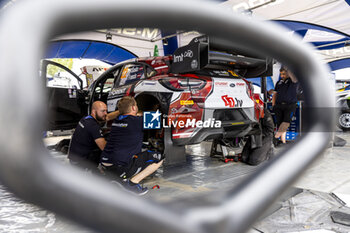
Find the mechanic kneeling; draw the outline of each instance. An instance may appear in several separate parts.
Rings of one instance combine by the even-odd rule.
[[[107,108],[106,104],[100,101],[97,101],[93,103],[90,115],[82,118],[79,122],[72,137],[69,149],[68,157],[71,164],[79,167],[87,171],[90,171],[94,173],[98,173],[97,167],[99,163],[102,150],[103,150],[106,144],[106,140],[103,136],[100,124],[105,122],[107,120],[111,120],[115,118],[118,113],[116,112],[111,113],[107,115]]]
[[[101,156],[101,164],[107,176],[116,177],[118,182],[121,182],[126,189],[136,193],[142,195],[148,192],[148,189],[143,187],[139,184],[142,180],[156,171],[163,163],[164,156],[160,153],[148,150],[142,152],[143,132],[143,119],[142,114],[138,114],[138,107],[134,98],[129,96],[124,96],[118,103],[118,108],[120,115],[113,121],[111,132],[105,148]]]

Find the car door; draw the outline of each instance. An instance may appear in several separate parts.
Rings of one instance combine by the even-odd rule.
[[[42,60],[41,67],[41,77],[46,83],[46,88],[48,121],[46,124],[46,130],[67,130],[75,128],[81,117],[87,114],[87,105],[85,102],[86,91],[83,90],[83,81],[73,72],[68,68],[58,63],[47,60]]]
[[[108,106],[108,99],[111,92],[116,85],[117,80],[120,75],[120,72],[123,66],[124,65],[118,65],[109,69],[100,76],[89,88],[89,112],[91,111],[91,107],[93,102],[96,101],[101,101],[107,104]],[[114,109],[112,110],[108,107],[108,112],[114,111]]]

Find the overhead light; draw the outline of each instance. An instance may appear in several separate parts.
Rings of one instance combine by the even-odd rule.
[[[109,31],[106,35],[106,41],[111,42],[112,40],[112,35]]]
[[[163,43],[163,45],[167,46],[168,45],[168,41],[165,37],[162,41]]]

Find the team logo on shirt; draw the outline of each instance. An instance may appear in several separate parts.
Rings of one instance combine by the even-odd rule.
[[[161,114],[158,109],[156,112],[144,112],[143,115],[143,128],[146,129],[160,129],[161,127]]]
[[[125,128],[129,125],[126,123],[113,123],[112,126],[124,128]]]

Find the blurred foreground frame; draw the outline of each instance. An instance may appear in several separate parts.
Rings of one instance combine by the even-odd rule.
[[[88,177],[78,170],[61,164],[48,156],[48,151],[44,148],[41,137],[42,123],[45,118],[44,105],[44,89],[38,77],[39,62],[44,52],[50,38],[60,34],[106,28],[139,27],[163,28],[183,30],[195,30],[217,38],[224,47],[239,47],[274,58],[288,66],[298,77],[305,91],[305,104],[310,107],[319,108],[334,108],[333,94],[328,84],[327,71],[313,56],[311,49],[294,39],[283,36],[283,30],[274,25],[253,20],[222,9],[215,3],[203,1],[175,1],[153,0],[122,1],[108,0],[95,1],[79,0],[71,1],[33,0],[31,1],[18,1],[2,13],[0,23],[0,71],[2,83],[0,87],[2,111],[0,115],[1,127],[0,181],[20,198],[48,209],[95,230],[103,232],[141,232],[145,233],[168,232],[230,232],[239,233],[247,231],[268,206],[286,189],[327,146],[330,140],[334,119],[330,112],[325,112],[322,116],[311,113],[307,117],[311,123],[309,130],[287,151],[283,151],[272,161],[259,168],[257,172],[247,178],[235,188],[224,194],[224,201],[216,206],[204,206],[176,211],[156,203],[130,195],[98,177]]]

